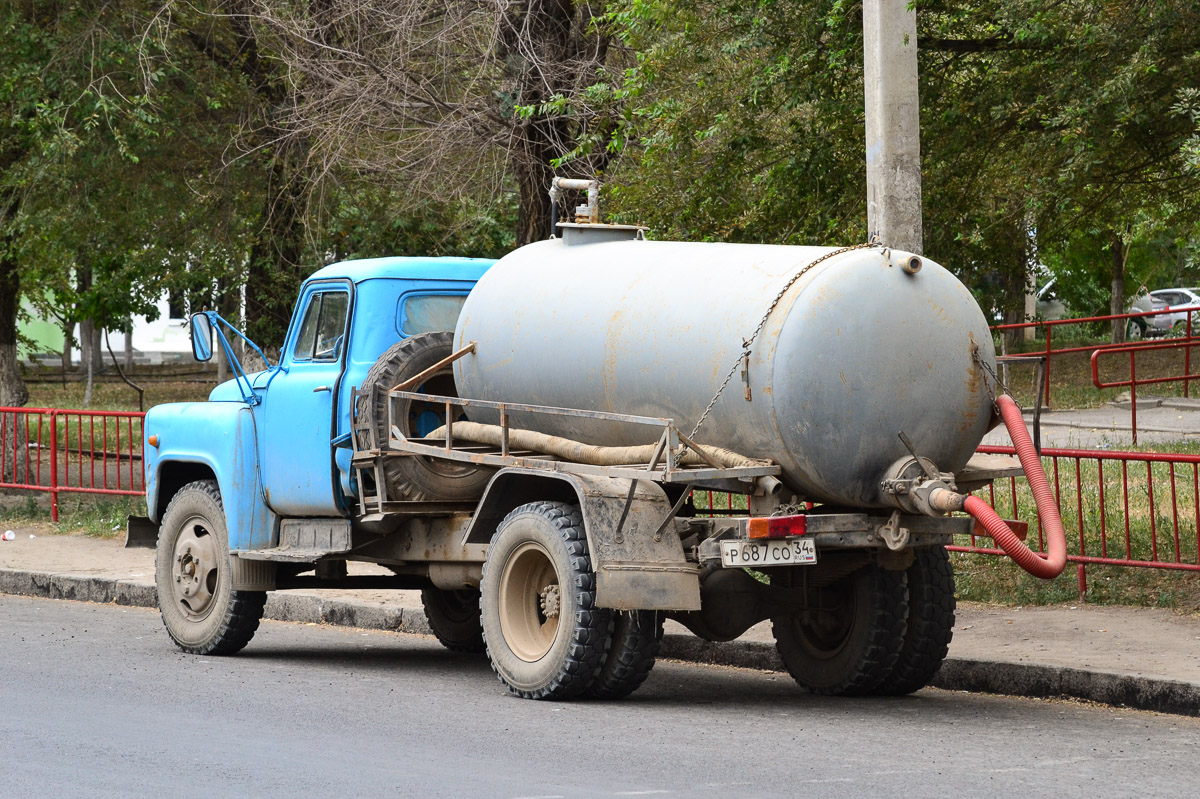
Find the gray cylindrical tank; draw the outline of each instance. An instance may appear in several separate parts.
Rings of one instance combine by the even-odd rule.
[[[874,248],[841,253],[812,268],[785,293],[753,347],[746,378],[738,369],[699,433],[698,441],[781,463],[784,483],[808,498],[856,507],[886,507],[878,488],[889,467],[907,453],[897,434],[904,430],[919,453],[947,472],[963,467],[989,427],[992,415],[984,374],[971,355],[975,346],[986,363],[994,364],[994,348],[985,318],[969,291],[944,268],[925,258],[915,275],[902,269],[910,254]],[[672,418],[686,434],[697,421],[752,332],[788,279],[832,248],[627,240],[572,244],[553,239],[520,248],[491,267],[467,298],[455,334],[458,348],[475,340],[477,351],[455,362],[455,378],[460,396]],[[656,434],[645,428],[562,418],[513,417],[513,424],[598,444],[627,445],[654,442]]]

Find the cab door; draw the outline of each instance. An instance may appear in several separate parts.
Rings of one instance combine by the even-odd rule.
[[[269,507],[281,516],[341,516],[334,494],[335,470],[331,443],[338,397],[345,363],[353,285],[347,281],[324,281],[307,285],[299,301],[282,357],[283,373],[277,375],[265,391],[258,413],[262,445],[260,451],[265,499]]]

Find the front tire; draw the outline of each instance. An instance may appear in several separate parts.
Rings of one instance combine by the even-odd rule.
[[[185,652],[203,655],[224,655],[236,653],[251,640],[261,620],[267,592],[237,591],[232,590],[228,535],[220,492],[215,481],[203,480],[185,485],[171,500],[163,517],[157,546],[155,579],[159,606],[165,627],[174,642]]]
[[[905,572],[887,570],[875,564],[861,568],[828,586],[810,591],[806,599],[808,607],[793,614],[772,619],[777,649],[786,668],[799,685],[816,694],[833,695],[861,695],[872,691],[892,672],[902,647],[906,628],[907,600]]]
[[[481,580],[481,601],[483,634],[491,664],[498,678],[517,696],[533,699],[563,699],[579,696],[591,686],[603,664],[612,612],[595,607],[595,583],[579,506],[558,502],[536,502],[517,507],[501,522],[489,546]]]

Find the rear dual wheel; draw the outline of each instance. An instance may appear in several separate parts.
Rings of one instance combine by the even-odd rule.
[[[877,566],[864,567],[825,588],[812,590],[808,608],[794,615],[772,620],[778,649],[788,671],[799,684],[815,693],[838,695],[901,695],[911,693],[929,684],[947,655],[955,618],[954,576],[947,551],[940,545],[915,550],[913,562],[906,571],[889,571]]]
[[[501,522],[489,545],[480,587],[483,635],[491,664],[500,681],[519,697],[535,699],[562,699],[580,696],[594,683],[604,664],[613,612],[595,606],[595,583],[579,506],[558,502],[537,502],[517,507]]]
[[[902,695],[914,692],[929,684],[945,660],[952,637],[956,607],[954,574],[945,546],[937,545],[916,550],[913,561],[906,573],[909,601],[908,618],[905,635],[897,661],[893,669],[873,692],[882,695]]]
[[[632,694],[646,680],[656,661],[663,635],[664,615],[661,611],[636,610],[617,612],[614,617],[609,643],[604,662],[593,683],[586,692],[587,696],[598,699],[620,699]]]
[[[427,586],[421,593],[422,603],[427,621],[434,635],[443,646],[452,651],[468,653],[482,653],[485,649],[480,618],[480,592],[476,589],[467,588],[456,590],[447,590]]]
[[[579,506],[560,502],[535,502],[516,508],[500,523],[489,547],[480,586],[482,633],[491,664],[500,681],[521,698],[564,699],[579,697],[618,699],[630,695],[644,682],[654,665],[663,634],[664,613],[642,610],[616,612],[595,606],[595,581]]]
[[[827,586],[811,589],[806,594],[806,609],[772,619],[777,649],[786,668],[799,685],[814,693],[830,695],[860,695],[872,692],[893,671],[902,649],[906,628],[907,594],[905,572],[887,570],[876,564],[861,568]]]

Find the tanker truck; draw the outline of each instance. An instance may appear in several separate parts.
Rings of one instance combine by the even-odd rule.
[[[233,654],[252,640],[269,591],[309,587],[419,589],[431,631],[450,650],[485,653],[500,681],[518,697],[619,699],[637,690],[652,669],[668,618],[708,641],[729,641],[769,620],[782,662],[801,688],[828,695],[902,695],[926,686],[945,658],[954,623],[954,575],[945,546],[978,523],[1025,568],[1048,577],[1061,571],[1066,554],[1060,523],[1019,410],[998,388],[992,339],[983,314],[965,286],[933,260],[873,243],[842,248],[652,241],[637,227],[600,223],[594,184],[555,180],[552,199],[565,189],[587,188],[590,200],[547,238],[494,261],[460,258],[386,258],[344,262],[321,268],[304,283],[277,363],[248,374],[237,351],[260,350],[213,311],[195,314],[190,323],[194,355],[207,361],[220,346],[234,373],[203,402],[156,405],[144,424],[148,518],[130,525],[128,543],[155,546],[158,604],[170,639],[189,654]],[[1010,427],[1049,534],[1049,556],[1032,553],[991,509],[968,492],[1013,469],[972,459],[983,434],[1003,420]],[[347,562],[381,564],[377,574],[350,573]],[[711,508],[713,495],[733,497],[722,512]]]

